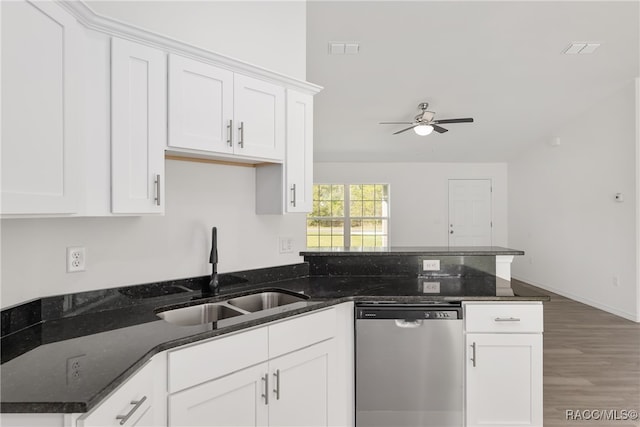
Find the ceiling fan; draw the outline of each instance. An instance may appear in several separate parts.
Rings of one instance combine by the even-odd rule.
[[[448,130],[438,125],[442,124],[463,123],[470,123],[475,120],[472,118],[466,118],[446,119],[434,120],[435,112],[427,111],[429,105],[426,101],[418,105],[420,112],[415,118],[413,122],[380,122],[380,124],[407,124],[412,126],[393,133],[393,135],[399,134],[409,130],[414,129],[415,133],[422,136],[428,135],[434,130],[439,133],[447,132]]]

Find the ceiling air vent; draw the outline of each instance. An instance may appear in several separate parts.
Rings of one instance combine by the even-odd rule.
[[[355,55],[359,53],[359,42],[329,42],[329,53],[332,55]]]
[[[600,43],[586,42],[574,42],[567,48],[562,52],[567,55],[580,54],[590,54],[594,52],[601,44]]]

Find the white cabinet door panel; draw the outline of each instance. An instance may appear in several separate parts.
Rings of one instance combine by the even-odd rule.
[[[235,153],[255,157],[259,157],[283,161],[284,153],[285,129],[285,93],[283,87],[235,73],[234,80],[234,116],[236,132]]]
[[[269,425],[298,427],[327,426],[329,417],[328,393],[329,387],[329,373],[330,359],[333,349],[333,341],[330,340],[270,361],[271,376],[273,383],[273,392],[269,408]]]
[[[164,203],[162,179],[164,178],[164,149],[166,145],[166,55],[158,50],[120,39],[114,38],[112,43],[112,213],[163,213]]]
[[[466,378],[467,426],[542,426],[542,334],[466,334]]]
[[[266,362],[231,374],[227,376],[174,394],[169,396],[169,427],[202,426],[212,427],[261,426],[266,426],[268,422],[268,407],[263,396],[266,389],[265,377],[268,373],[268,366]]]
[[[81,187],[80,170],[81,153],[76,130],[79,70],[79,31],[75,20],[52,2],[2,2],[2,214],[71,214],[78,211]]]
[[[169,146],[174,147],[228,153],[233,153],[232,137],[233,133],[232,125],[233,111],[233,72],[176,55],[169,55]]]
[[[312,208],[313,174],[313,96],[289,90],[287,90],[287,131],[286,154],[286,177],[287,187],[286,208],[287,212],[310,212]]]

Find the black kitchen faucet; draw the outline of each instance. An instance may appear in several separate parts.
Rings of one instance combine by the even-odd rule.
[[[217,228],[212,226],[212,246],[210,256],[210,261],[209,261],[212,265],[212,272],[208,287],[208,289],[204,290],[203,289],[203,293],[215,295],[218,295],[219,291],[219,283],[217,269],[218,256],[217,247]]]

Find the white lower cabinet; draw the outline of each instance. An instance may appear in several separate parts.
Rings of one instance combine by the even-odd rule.
[[[176,391],[168,396],[169,427],[198,426],[306,426],[351,425],[351,415],[343,416],[350,404],[336,400],[342,397],[341,389],[352,389],[351,375],[343,377],[341,363],[337,360],[351,348],[343,344],[345,334],[336,328],[338,317],[353,310],[332,308],[279,322],[272,325],[169,352],[169,389]],[[204,364],[216,365],[217,354],[223,360],[230,355],[238,355],[235,360],[243,359],[246,353],[257,355],[251,363],[251,356],[246,359],[250,364],[261,358],[264,353],[254,345],[257,341],[268,353],[268,360],[239,368],[238,363],[226,371],[205,368],[205,376],[193,376],[189,382],[171,379],[177,375],[182,378],[189,377],[185,370],[198,371],[200,356]],[[261,341],[268,334],[268,342]],[[184,361],[190,361],[189,366],[184,366]],[[252,337],[249,342],[244,337]]]
[[[329,358],[331,357],[332,341],[329,340],[255,366],[244,369],[169,396],[169,427],[200,426],[217,426],[221,427],[238,426],[328,426],[328,400]]]
[[[162,390],[164,386],[162,374],[165,370],[164,353],[155,357],[91,411],[78,417],[75,424],[76,427],[108,427],[112,426],[139,427],[155,427],[167,424],[163,415],[166,406],[164,402]]]
[[[510,304],[492,304],[474,303],[465,305],[466,382],[465,386],[466,402],[466,425],[470,427],[483,426],[543,426],[543,348],[542,325],[542,305],[538,303]]]

